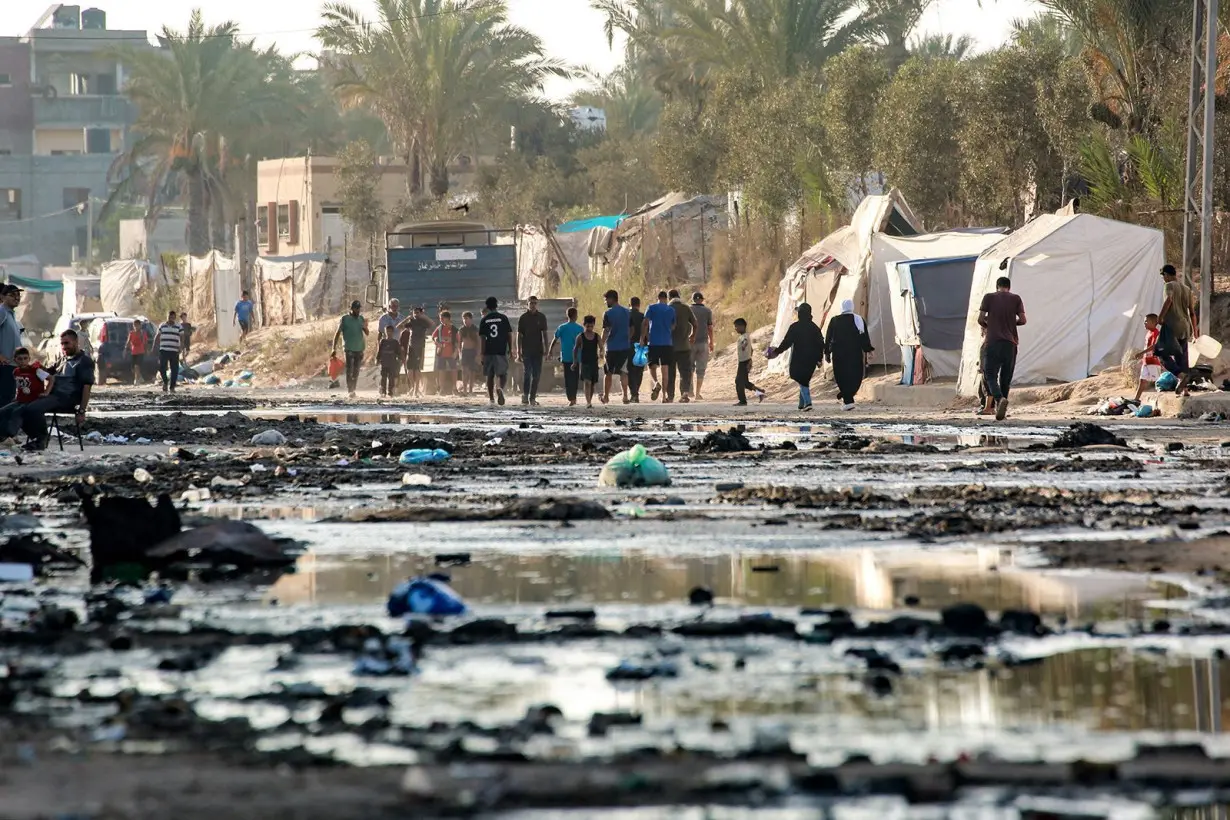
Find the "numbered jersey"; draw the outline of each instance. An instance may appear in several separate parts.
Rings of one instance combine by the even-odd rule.
[[[512,332],[511,322],[504,314],[497,312],[491,312],[482,318],[479,324],[480,336],[482,340],[483,355],[507,355],[509,350],[509,342]]]

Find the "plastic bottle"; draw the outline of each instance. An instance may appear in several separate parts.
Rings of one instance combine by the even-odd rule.
[[[412,465],[441,462],[448,460],[451,456],[447,451],[440,449],[411,449],[402,452],[398,461],[404,465]]]

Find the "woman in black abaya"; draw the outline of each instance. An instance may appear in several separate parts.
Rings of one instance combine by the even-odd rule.
[[[854,313],[853,300],[845,300],[842,304],[842,313],[830,320],[825,340],[825,360],[831,363],[844,411],[854,410],[854,396],[862,385],[865,369],[865,356],[873,350],[864,319]]]

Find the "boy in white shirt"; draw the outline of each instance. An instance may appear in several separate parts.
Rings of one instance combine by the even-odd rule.
[[[738,335],[737,346],[738,365],[735,386],[738,401],[735,406],[744,406],[748,404],[745,390],[751,389],[760,403],[764,400],[765,392],[750,381],[750,370],[752,355],[751,341],[747,334],[747,324],[745,318],[737,318],[733,324]]]

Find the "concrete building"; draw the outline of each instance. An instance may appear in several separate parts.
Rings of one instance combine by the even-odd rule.
[[[34,253],[44,265],[63,265],[85,256],[89,216],[81,205],[91,198],[101,201],[109,195],[108,173],[117,155],[123,152],[136,112],[122,94],[125,67],[110,52],[119,46],[151,47],[146,31],[107,30],[104,11],[59,4],[51,6],[25,35],[0,38],[0,258]]]

